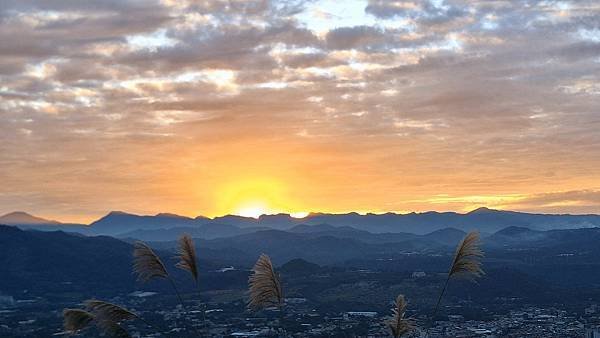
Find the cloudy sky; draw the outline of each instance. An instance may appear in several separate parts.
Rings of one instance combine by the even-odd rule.
[[[467,210],[480,206],[544,212],[600,213],[600,4],[596,1],[461,1],[457,0],[387,1],[264,1],[2,0],[0,6],[0,212],[20,210],[67,221],[89,221],[113,209],[139,213],[173,212],[186,215],[265,212],[305,212]]]

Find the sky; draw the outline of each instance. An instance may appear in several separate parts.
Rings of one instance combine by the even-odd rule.
[[[53,1],[3,0],[0,8],[0,213],[21,210],[64,221],[88,222],[114,209],[142,214],[170,212],[189,216],[288,212],[301,217],[308,212],[466,211],[482,206],[494,208],[547,213],[600,213],[600,3],[596,1],[537,1],[529,0],[311,1],[57,0]]]

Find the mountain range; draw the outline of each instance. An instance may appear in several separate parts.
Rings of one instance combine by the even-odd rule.
[[[538,214],[480,208],[468,213],[444,212],[432,212],[399,214],[393,213],[363,215],[356,213],[336,214],[314,213],[302,218],[295,218],[287,214],[263,215],[256,219],[233,215],[210,218],[201,216],[194,218],[165,213],[145,216],[116,211],[112,211],[105,216],[89,224],[68,224],[41,218],[22,212],[14,212],[0,217],[0,224],[14,225],[25,229],[48,230],[59,230],[89,234],[141,238],[148,240],[171,240],[184,232],[206,239],[239,235],[267,229],[282,230],[290,230],[294,232],[304,231],[302,226],[326,225],[333,227],[345,227],[360,231],[366,231],[374,234],[393,233],[407,233],[422,235],[446,228],[453,228],[463,231],[477,230],[491,234],[507,227],[520,227],[539,231],[596,227],[600,227],[600,215]]]
[[[59,225],[60,223],[56,221],[52,220],[48,220],[43,218],[37,217],[22,211],[16,211],[4,215],[0,217],[0,224],[21,225],[21,226],[32,225]]]
[[[219,274],[208,273],[229,265],[243,268],[233,278],[238,282],[247,278],[247,270],[261,253],[267,253],[278,266],[295,259],[302,259],[312,263],[329,266],[353,266],[385,270],[420,271],[445,271],[456,246],[465,234],[462,230],[446,228],[423,235],[404,233],[375,234],[361,230],[324,224],[312,226],[297,226],[287,231],[273,229],[256,231],[224,238],[205,239],[194,238],[202,270],[212,287],[223,287],[224,283]],[[118,239],[107,236],[88,236],[60,231],[22,230],[13,226],[0,226],[0,285],[0,290],[14,292],[25,290],[33,292],[103,290],[132,291],[137,287],[131,272],[132,250],[131,239]],[[583,285],[600,287],[600,264],[597,259],[600,255],[600,228],[590,228],[542,231],[518,227],[509,227],[482,238],[486,269],[509,267],[557,284],[574,286]],[[177,247],[177,241],[149,242],[167,262],[171,262]],[[552,273],[559,270],[560,274]]]
[[[164,213],[151,216],[142,216],[121,212],[113,212],[90,224],[66,224],[19,212],[0,217],[0,221],[12,225],[0,225],[0,294],[13,296],[17,300],[46,299],[57,315],[63,306],[61,301],[78,302],[86,298],[129,297],[137,291],[155,292],[161,303],[171,291],[168,283],[158,280],[143,284],[136,281],[132,269],[133,241],[146,241],[162,259],[179,290],[189,294],[198,292],[197,286],[187,273],[175,267],[179,236],[184,233],[192,235],[197,250],[201,296],[215,300],[230,292],[241,295],[246,289],[251,267],[262,253],[268,254],[289,291],[289,296],[307,298],[322,308],[388,309],[388,301],[399,290],[411,292],[422,306],[435,301],[428,290],[437,290],[452,259],[456,246],[470,229],[480,229],[482,240],[484,277],[476,284],[453,285],[448,296],[458,295],[461,299],[476,299],[487,307],[520,304],[538,304],[549,306],[555,303],[579,306],[599,297],[600,291],[600,215],[545,215],[481,209],[465,214],[436,212],[403,214],[312,214],[304,218],[294,218],[285,214],[262,216],[257,219],[230,215],[216,218],[197,217],[193,218]]]
[[[63,223],[54,220],[50,220],[32,215],[26,212],[20,211],[16,211],[0,216],[0,224],[17,226],[23,229],[32,229],[44,231],[54,231],[58,230],[73,231],[84,232],[89,226],[85,224]]]

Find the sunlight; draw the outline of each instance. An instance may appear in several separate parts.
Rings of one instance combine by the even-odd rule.
[[[269,213],[268,209],[264,202],[257,201],[252,203],[244,204],[238,208],[233,211],[233,214],[240,216],[254,218],[258,219],[261,215]]]
[[[296,218],[304,218],[308,216],[309,214],[309,212],[304,211],[301,211],[297,212],[291,212],[290,215],[291,217]]]
[[[287,200],[284,191],[285,190],[282,182],[273,178],[265,177],[247,177],[229,181],[218,189],[217,202],[222,214],[230,213],[241,216],[257,218],[263,214],[273,214],[283,212],[287,209],[283,203]]]
[[[294,218],[303,218],[309,215],[309,208],[305,205],[296,201],[293,196],[293,192],[289,188],[290,183],[285,178],[273,176],[245,175],[247,176],[231,179],[217,187],[218,194],[215,194],[214,199],[218,209],[217,216],[228,214],[257,218],[261,215],[270,215],[282,213],[288,214]]]

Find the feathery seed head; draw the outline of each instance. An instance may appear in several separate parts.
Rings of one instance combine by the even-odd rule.
[[[103,301],[91,299],[84,302],[86,308],[89,312],[94,314],[97,319],[101,320],[105,320],[112,321],[118,323],[124,321],[131,320],[137,318],[137,315],[130,311],[118,305]]]
[[[64,319],[63,326],[65,330],[72,334],[74,334],[88,326],[88,324],[94,320],[94,315],[84,310],[78,309],[63,309],[63,317]]]
[[[179,249],[177,257],[179,261],[176,265],[176,267],[189,272],[197,283],[198,281],[198,276],[197,259],[196,252],[193,240],[190,235],[184,234],[179,240]]]
[[[282,307],[284,298],[279,277],[274,270],[272,263],[268,255],[262,254],[256,263],[253,268],[253,273],[249,278],[249,299],[248,308],[255,310],[272,306]]]
[[[168,273],[164,265],[160,259],[147,244],[138,241],[134,245],[134,264],[133,269],[136,274],[138,274],[138,280],[146,282],[154,278],[168,278]]]
[[[396,338],[400,337],[414,329],[414,326],[411,320],[404,318],[406,310],[407,303],[403,295],[398,295],[393,310],[393,316],[391,320],[387,323],[389,328],[392,332],[392,335]]]
[[[98,327],[109,337],[116,338],[131,338],[131,336],[122,326],[115,322],[108,320],[100,320],[96,322]]]
[[[480,247],[480,237],[478,232],[474,231],[469,233],[468,233],[458,246],[456,250],[453,262],[449,273],[449,277],[460,277],[468,279],[474,279],[483,275],[484,273],[481,267],[481,259],[484,255],[484,254]]]

